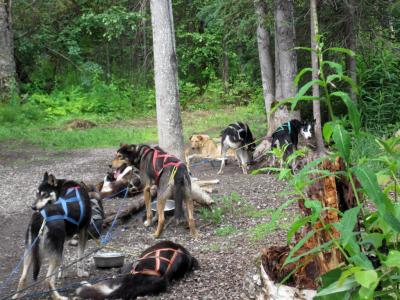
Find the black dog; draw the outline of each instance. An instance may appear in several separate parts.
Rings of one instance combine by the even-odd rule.
[[[55,287],[55,274],[61,265],[63,255],[64,243],[67,238],[71,238],[75,234],[79,234],[78,258],[82,258],[86,244],[87,238],[87,231],[91,218],[91,205],[86,186],[73,181],[58,179],[46,172],[40,185],[37,192],[36,199],[32,206],[35,212],[32,216],[26,235],[26,248],[22,273],[15,298],[19,297],[18,292],[26,286],[26,279],[30,269],[33,265],[33,277],[36,281],[40,270],[43,255],[49,257],[49,267],[46,275],[49,287],[52,291],[52,298],[62,300],[69,298],[60,296]],[[78,261],[78,277],[85,277],[89,274],[82,269],[84,265],[83,261]],[[32,251],[28,251],[35,239],[36,241],[31,250]]]
[[[145,250],[136,262],[130,265],[128,271],[116,276],[115,278],[92,285],[87,283],[76,291],[77,295],[85,299],[93,299],[97,300],[104,299],[135,299],[139,296],[152,295],[165,291],[170,283],[174,280],[182,278],[185,274],[198,267],[198,261],[182,246],[169,241],[163,241]]]
[[[307,141],[313,136],[315,120],[310,122],[300,121],[296,119],[293,119],[283,124],[276,129],[272,135],[271,149],[277,147],[286,147],[285,152],[283,157],[285,161],[286,158],[294,152],[298,145],[298,137],[300,133]]]
[[[247,174],[247,165],[251,160],[252,154],[255,149],[254,139],[250,129],[248,125],[241,122],[236,122],[238,123],[231,124],[221,132],[221,153],[223,158],[220,169],[218,174],[222,174],[225,163],[226,152],[230,148],[236,151],[236,155],[242,168],[244,174]]]
[[[144,186],[144,196],[146,208],[146,217],[145,226],[150,226],[152,222],[151,199],[151,188],[154,184],[158,187],[157,196],[158,194],[157,207],[158,225],[154,236],[159,237],[163,229],[164,223],[164,210],[167,199],[175,198],[175,218],[178,223],[184,217],[183,206],[183,201],[185,201],[188,213],[187,215],[190,231],[192,235],[196,235],[193,201],[191,195],[191,180],[186,165],[173,155],[170,155],[157,146],[153,148],[147,145],[121,145],[120,149],[118,150],[112,163],[113,168],[117,168],[124,164],[132,165],[139,169],[141,180]]]

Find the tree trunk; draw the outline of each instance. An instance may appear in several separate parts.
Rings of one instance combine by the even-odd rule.
[[[294,16],[293,0],[275,0],[275,36],[276,40],[275,47],[276,64],[275,65],[276,83],[275,87],[276,99],[278,101],[295,96],[296,92],[296,89],[294,85],[294,79],[297,74],[297,56],[294,48],[295,46],[295,39]],[[281,124],[291,119],[295,118],[300,119],[300,111],[290,111],[288,107],[282,106],[275,111],[273,119],[271,123],[272,127],[271,130],[273,130]]]
[[[227,46],[226,37],[223,37],[222,43],[223,47],[223,53],[222,72],[222,76],[223,86],[225,94],[227,94],[229,91],[229,58],[227,52]]]
[[[318,33],[318,24],[317,7],[316,0],[310,0],[310,5],[311,27],[311,48],[315,50],[311,52],[312,72],[312,79],[316,81],[319,77],[318,72],[319,68],[318,61],[318,56],[316,51],[318,46],[316,40]],[[320,100],[313,100],[313,114],[315,121],[315,133],[317,145],[317,152],[324,152],[325,149],[322,135],[321,118]],[[314,97],[320,97],[319,84],[314,84],[312,88],[312,93]]]
[[[179,159],[184,160],[183,147],[183,138],[182,123],[180,111],[178,83],[177,64],[173,21],[171,0],[150,0],[153,37],[154,67],[155,76],[156,102],[159,145],[169,153],[176,155]]]
[[[264,0],[254,0],[255,11],[257,19],[257,37],[258,49],[262,81],[264,101],[266,114],[267,116],[268,128],[270,128],[270,111],[275,92],[274,91],[274,74],[270,50],[270,37],[268,32],[265,27],[265,21],[266,9]]]
[[[15,64],[13,49],[13,37],[11,25],[11,0],[7,4],[5,1],[7,0],[0,0],[0,102],[4,102],[9,99],[12,92],[16,87],[15,82],[16,69]]]
[[[355,7],[356,5],[354,0],[346,0],[345,3],[347,7],[346,12],[347,12],[346,31],[346,47],[354,52],[356,52],[357,45],[356,40],[356,16]],[[346,55],[346,66],[347,72],[354,82],[357,82],[356,67],[356,60],[354,56]],[[355,92],[350,88],[350,95],[351,99],[355,102],[357,101],[357,96]]]

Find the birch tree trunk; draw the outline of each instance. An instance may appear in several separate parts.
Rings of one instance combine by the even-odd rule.
[[[346,0],[345,3],[347,7],[346,12],[347,12],[346,23],[346,47],[355,52],[357,47],[356,38],[356,28],[355,30],[356,22],[356,16],[355,7],[356,5],[354,0]],[[357,82],[356,67],[356,57],[347,55],[346,58],[346,67],[348,74],[354,82]],[[357,101],[357,96],[355,92],[350,88],[350,95],[351,99],[355,102]]]
[[[179,159],[184,160],[183,147],[183,138],[182,123],[180,111],[177,66],[173,20],[171,0],[151,0],[150,4],[152,24],[153,40],[154,64],[156,99],[157,120],[159,144],[163,149],[169,153],[176,155]]]
[[[295,46],[295,38],[294,15],[293,0],[275,0],[275,34],[276,38],[275,49],[276,63],[275,67],[276,83],[275,87],[276,99],[278,101],[295,96],[296,92],[296,88],[294,85],[294,79],[297,74],[297,56],[294,48]],[[275,111],[273,121],[271,122],[273,130],[281,124],[291,119],[295,118],[300,119],[300,111],[290,111],[287,106],[282,106]]]
[[[13,38],[11,26],[11,8],[12,2],[9,0],[8,3],[4,0],[0,0],[0,102],[4,102],[8,100],[10,96],[13,89],[16,88],[15,84],[15,80],[16,70],[13,49]]]
[[[266,9],[264,0],[254,0],[255,12],[257,19],[257,40],[261,74],[266,115],[267,115],[268,128],[270,128],[270,112],[275,93],[274,88],[274,74],[270,50],[270,37],[268,32],[265,27]]]
[[[318,33],[318,22],[317,7],[316,0],[310,0],[311,34],[311,48],[315,50],[311,52],[312,72],[312,79],[316,81],[319,77],[318,73],[319,67],[318,60],[318,56],[316,52],[318,45],[316,40]],[[324,152],[325,149],[322,135],[321,118],[320,100],[313,100],[313,114],[315,121],[315,127],[314,127],[317,144],[317,152]],[[320,98],[319,84],[314,84],[312,88],[312,96]]]

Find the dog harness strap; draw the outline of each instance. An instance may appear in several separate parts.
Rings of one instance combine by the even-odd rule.
[[[165,261],[168,265],[166,271],[163,273],[167,273],[173,264],[175,260],[179,253],[183,253],[180,249],[168,248],[163,248],[161,249],[155,250],[146,254],[137,260],[140,261],[146,259],[155,259],[155,268],[154,270],[150,269],[145,269],[138,271],[136,271],[136,266],[138,265],[134,265],[131,271],[131,274],[135,275],[136,274],[149,275],[161,277],[160,269],[161,265],[161,261]],[[166,251],[173,252],[174,252],[171,258],[169,259],[165,257],[161,256],[161,253]]]
[[[291,133],[291,122],[289,122],[291,121],[287,122],[278,127],[274,132],[275,133],[282,131],[284,131],[286,127],[288,130],[290,135]]]
[[[162,153],[158,150],[153,148],[154,152],[152,162],[153,167],[155,174],[156,180],[156,184],[158,185],[161,174],[165,168],[172,166],[178,168],[182,163],[176,156],[165,153]],[[161,168],[157,169],[157,161],[162,158],[162,163]],[[145,150],[148,150],[144,152],[144,156],[148,151],[152,150],[150,148]],[[167,161],[171,158],[177,161]]]
[[[62,205],[61,206],[65,214],[59,215],[47,216],[47,214],[45,208],[41,209],[40,212],[43,217],[46,221],[47,222],[57,221],[62,220],[67,221],[77,226],[82,222],[84,216],[85,210],[84,204],[79,191],[80,187],[81,186],[76,186],[67,189],[66,196],[70,195],[73,192],[75,192],[75,196],[71,198],[66,199],[62,197],[59,197],[57,201],[54,204]],[[78,202],[80,207],[80,216],[78,221],[69,216],[68,202],[69,203],[75,203],[73,202]]]

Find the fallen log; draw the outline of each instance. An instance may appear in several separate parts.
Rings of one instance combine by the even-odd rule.
[[[117,220],[125,221],[130,218],[144,208],[144,199],[145,198],[141,197],[140,198],[133,200],[129,206],[125,209],[118,215]],[[107,216],[103,222],[103,227],[106,227],[110,225],[113,221],[117,212],[116,211],[114,212],[108,213]]]
[[[309,299],[307,298],[299,298],[296,293],[292,297],[282,298],[267,293],[274,290],[271,286],[271,282],[280,283],[285,277],[287,286],[279,285],[279,288],[283,288],[295,287],[300,291],[304,289],[316,290],[317,286],[317,279],[325,273],[338,267],[344,260],[343,256],[337,248],[332,248],[323,252],[307,255],[301,258],[296,262],[284,266],[284,263],[290,252],[290,247],[286,246],[282,247],[273,246],[262,250],[262,255],[261,274],[265,273],[264,287],[267,292],[265,296],[269,299]],[[321,213],[322,221],[320,220],[312,225],[308,224],[302,227],[295,235],[295,243],[297,243],[311,231],[316,231],[302,246],[293,256],[298,256],[322,245],[330,241],[332,237],[339,238],[341,234],[332,226],[330,226],[330,232],[321,229],[327,224],[332,224],[337,222],[341,219],[338,211],[344,211],[356,205],[356,201],[349,182],[344,176],[328,176],[314,182],[305,192],[308,198],[320,201],[323,207],[328,207],[334,209],[325,210]],[[342,160],[338,158],[334,161],[324,160],[319,168],[335,173],[344,170],[344,166]],[[303,201],[299,201],[299,208],[302,214],[306,216],[311,214],[311,210],[305,207]],[[287,289],[289,292],[293,289]]]

